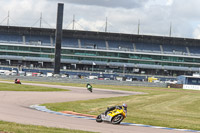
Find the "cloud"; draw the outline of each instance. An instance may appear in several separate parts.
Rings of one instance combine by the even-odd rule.
[[[174,0],[167,0],[166,5],[171,6],[173,4]]]
[[[195,29],[193,33],[193,36],[198,39],[200,39],[200,23]]]
[[[72,28],[72,25],[69,24],[72,23],[73,15],[75,15],[76,25],[76,29],[85,30],[100,31],[104,31],[105,27],[105,22],[106,16],[108,19],[108,32],[126,33],[137,34],[138,25],[138,21],[140,18],[140,33],[143,34],[153,35],[168,36],[169,32],[170,23],[172,23],[172,36],[176,37],[180,37],[195,38],[199,37],[199,30],[200,32],[199,23],[200,21],[199,16],[200,8],[197,6],[200,5],[200,1],[194,0],[190,0],[189,4],[182,4],[184,3],[188,3],[188,0],[19,0],[1,0],[0,3],[1,6],[0,11],[0,23],[6,26],[7,22],[6,18],[9,10],[10,12],[10,25],[25,26],[39,26],[39,20],[41,12],[43,17],[42,27],[55,28],[56,23],[57,5],[58,2],[64,2],[64,19],[63,28]]]
[[[81,5],[99,6],[105,7],[118,8],[118,7],[131,9],[132,8],[138,8],[142,6],[147,2],[150,0],[55,0],[53,1],[68,3],[76,4]],[[53,0],[48,0],[51,1]]]
[[[46,0],[41,1],[29,0],[30,1],[24,0],[19,0],[21,1],[15,0],[9,0],[7,1],[0,1],[0,5],[3,5],[1,9],[0,10],[0,16],[2,16],[0,19],[1,23],[5,25],[7,20],[3,21],[3,19],[7,17],[9,10],[10,15],[9,20],[10,18],[10,25],[21,26],[34,26],[38,25],[39,27],[39,23],[36,23],[37,19],[38,21],[42,12],[43,16],[43,20],[47,20],[45,21],[52,24],[52,22],[55,23],[56,13],[56,2],[55,5],[50,3],[46,2]],[[52,27],[54,27],[53,25]]]

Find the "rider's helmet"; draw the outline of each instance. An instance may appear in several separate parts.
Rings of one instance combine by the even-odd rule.
[[[123,103],[122,105],[126,110],[127,108],[127,104]]]

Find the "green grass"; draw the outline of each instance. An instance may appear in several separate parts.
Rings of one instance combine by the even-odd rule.
[[[0,83],[0,91],[66,91],[68,90],[56,88],[47,87],[33,86],[20,84],[16,84],[12,83],[14,84],[6,83]]]
[[[68,83],[54,82],[50,82],[52,81],[48,82],[34,81],[30,81],[25,80],[21,81],[22,83],[23,86],[23,83],[32,83],[41,84],[56,85],[70,86],[81,87],[85,87],[86,85],[87,84],[82,84],[72,83]],[[13,80],[9,80],[3,79],[0,77],[0,81],[4,81],[13,82],[14,85],[14,81]]]
[[[68,102],[64,103],[48,104],[42,104],[53,110],[58,111],[68,110],[77,112],[81,113],[85,113],[95,115],[97,115],[105,111],[108,106],[120,105],[124,102],[128,104],[128,117],[123,121],[127,122],[150,125],[166,127],[187,129],[200,130],[200,91],[186,90],[170,88],[143,87],[122,86],[100,85],[93,85],[94,91],[96,87],[97,88],[110,89],[132,91],[149,93],[148,94],[136,95],[123,97],[111,98],[106,98],[84,101]],[[25,81],[23,82],[36,83],[58,85],[84,87],[85,87],[85,84],[65,83],[57,83],[53,82],[49,83],[45,82]]]
[[[97,88],[101,88],[121,90],[145,92],[149,94],[136,95],[120,97],[110,98],[106,98],[91,100],[83,101],[67,102],[63,103],[43,104],[48,108],[57,111],[62,111],[66,110],[95,115],[97,115],[105,111],[108,106],[120,105],[123,103],[128,103],[128,116],[124,121],[126,122],[151,125],[165,127],[178,128],[187,129],[200,130],[200,91],[187,90],[179,89],[167,88],[139,87],[123,86],[97,85],[93,85],[94,91],[96,87]]]
[[[41,126],[27,125],[14,123],[12,122],[8,122],[0,121],[0,132],[19,133],[93,133],[91,132],[77,130],[73,130],[60,128],[53,128]]]

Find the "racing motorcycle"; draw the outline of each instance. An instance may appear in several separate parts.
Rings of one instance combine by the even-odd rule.
[[[19,79],[15,79],[14,83],[17,84],[21,84],[21,81]]]
[[[89,84],[86,85],[88,92],[89,90],[92,94],[92,86]]]
[[[98,116],[97,115],[96,122],[101,122],[105,121],[110,122],[113,124],[120,124],[125,117],[126,119],[126,112],[123,106],[122,109],[118,108],[115,109],[107,113],[107,115],[106,115],[103,113]]]

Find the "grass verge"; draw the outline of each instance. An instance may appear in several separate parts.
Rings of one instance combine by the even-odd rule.
[[[74,130],[59,128],[53,128],[41,126],[27,125],[14,123],[12,122],[8,122],[0,121],[0,132],[18,133],[94,133],[92,132],[82,131],[78,130]]]
[[[20,84],[16,84],[12,83],[14,84],[6,83],[0,83],[0,91],[68,91],[68,90],[56,88],[47,87],[33,86]]]
[[[168,88],[139,87],[127,86],[93,85],[94,91],[96,87],[97,88],[111,89],[142,92],[148,93],[149,94],[127,96],[123,97],[107,98],[83,101],[67,102],[63,103],[43,104],[43,105],[52,110],[59,111],[63,111],[65,110],[72,111],[94,115],[97,115],[105,111],[106,107],[110,106],[119,105],[123,103],[128,103],[128,116],[124,121],[126,122],[142,124],[158,126],[175,128],[186,129],[200,130],[200,91],[187,90]]]

